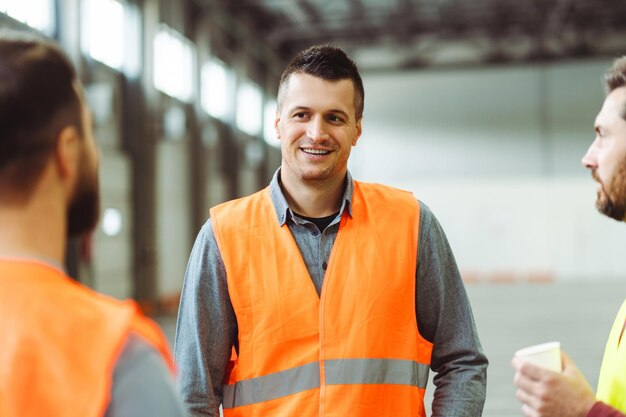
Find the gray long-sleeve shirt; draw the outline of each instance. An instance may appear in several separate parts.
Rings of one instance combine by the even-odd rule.
[[[111,391],[111,398],[104,417],[139,417],[143,416],[160,417],[185,417],[186,413],[174,381],[160,353],[146,341],[134,333],[130,333],[115,366]]]
[[[430,209],[420,202],[420,225],[416,279],[416,315],[420,334],[434,344],[432,355],[431,368],[436,374],[434,378],[435,390],[432,409],[434,417],[474,417],[481,416],[485,397],[487,360],[480,345],[468,299],[453,255],[443,231]],[[211,222],[207,221],[199,233],[190,257],[185,276],[176,332],[175,357],[179,370],[179,383],[183,398],[193,416],[217,416],[222,399],[222,387],[232,347],[237,343],[237,320],[229,297],[225,268],[215,238]],[[319,294],[321,290],[326,265],[339,228],[339,221],[344,210],[350,211],[354,187],[352,179],[348,172],[342,206],[337,218],[321,232],[313,223],[295,216],[290,209],[280,187],[280,169],[270,183],[270,193],[280,225],[287,224],[299,248],[309,273]]]

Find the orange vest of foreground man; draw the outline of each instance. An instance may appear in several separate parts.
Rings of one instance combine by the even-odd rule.
[[[344,212],[327,267],[320,298],[317,293],[287,224],[280,227],[267,188],[251,196],[223,204],[211,210],[211,219],[227,275],[229,292],[237,319],[239,334],[239,352],[233,356],[231,373],[224,388],[223,405],[225,416],[296,416],[308,417],[425,416],[423,401],[433,346],[418,333],[415,309],[415,284],[419,221],[419,204],[411,194],[383,186],[355,182],[352,213]]]
[[[118,357],[131,331],[143,338],[160,352],[173,372],[173,361],[165,338],[156,324],[141,315],[133,302],[118,301],[98,294],[69,279],[63,272],[51,266],[36,261],[0,258],[0,417],[51,416],[78,417],[103,416],[109,403],[113,373]]]

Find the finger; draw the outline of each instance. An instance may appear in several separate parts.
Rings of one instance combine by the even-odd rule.
[[[513,368],[519,372],[520,372],[523,367],[525,367],[526,363],[524,360],[517,357],[513,357],[511,361],[511,364]]]
[[[541,386],[541,382],[532,379],[527,376],[519,371],[514,375],[514,385],[518,388],[526,392],[530,395],[537,395]]]
[[[552,378],[560,374],[562,372],[555,372],[537,365],[533,363],[518,358],[519,362],[518,367],[518,371],[527,378],[536,381],[544,381]]]
[[[563,368],[564,369],[573,365],[575,366],[575,364],[573,360],[568,354],[563,351],[561,351],[562,366]]]
[[[562,373],[576,379],[583,380],[587,384],[586,380],[573,360],[569,355],[562,353]]]
[[[553,372],[523,360],[519,358],[514,358],[513,361],[514,366],[518,371],[520,373],[527,378],[535,381],[539,381],[546,378],[548,376]]]
[[[515,369],[517,370],[519,367],[521,361],[516,357],[513,357],[511,361],[511,366]]]
[[[539,408],[540,403],[539,399],[530,393],[522,389],[517,389],[515,395],[518,400],[523,404],[527,406],[531,409],[535,410]]]
[[[539,413],[531,407],[526,404],[523,404],[521,409],[522,413],[525,417],[539,417]]]

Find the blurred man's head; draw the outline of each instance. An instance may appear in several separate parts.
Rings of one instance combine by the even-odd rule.
[[[598,183],[596,206],[600,212],[614,219],[621,221],[626,220],[626,56],[615,61],[613,65],[607,72],[605,76],[605,81],[608,93],[600,112],[596,117],[595,126],[596,137],[582,160],[584,166],[590,169],[593,177]]]
[[[72,65],[58,47],[50,42],[34,36],[17,32],[1,31],[0,36],[0,207],[18,207],[27,205],[35,193],[45,170],[60,157],[59,153],[61,138],[77,141],[78,165],[76,179],[66,201],[68,220],[68,234],[75,235],[91,230],[97,221],[99,212],[99,195],[97,169],[97,154],[91,131],[90,115],[83,100],[81,88]]]

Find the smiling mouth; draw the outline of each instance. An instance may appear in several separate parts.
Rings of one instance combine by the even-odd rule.
[[[329,154],[331,152],[328,150],[315,149],[305,148],[301,148],[302,151],[310,155],[321,156]]]

